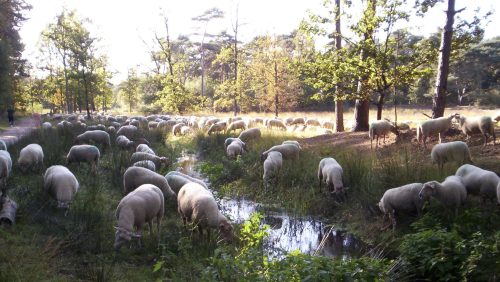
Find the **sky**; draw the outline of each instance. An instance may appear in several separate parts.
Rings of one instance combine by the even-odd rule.
[[[24,57],[36,65],[35,61],[41,32],[48,24],[54,22],[56,15],[60,13],[64,7],[70,10],[75,10],[80,18],[89,18],[92,22],[88,27],[92,34],[102,39],[100,43],[104,54],[108,55],[110,70],[115,73],[112,82],[117,83],[125,78],[129,68],[136,68],[143,72],[151,67],[147,44],[152,45],[153,33],[164,34],[163,16],[168,16],[171,37],[195,33],[200,25],[190,20],[211,8],[216,7],[224,11],[226,18],[210,22],[207,28],[208,33],[217,33],[224,30],[233,35],[232,27],[237,9],[240,26],[239,37],[243,42],[247,42],[257,35],[286,34],[297,28],[301,20],[306,17],[308,9],[316,14],[322,11],[322,0],[144,0],[140,1],[122,0],[26,0],[33,8],[26,13],[28,19],[21,28],[20,34],[25,47]],[[456,0],[456,9],[468,6],[460,15],[465,18],[470,17],[477,6],[483,11],[492,10],[497,11],[489,18],[490,22],[486,29],[485,38],[491,38],[500,35],[500,0]],[[444,25],[445,17],[443,12],[446,7],[440,6],[430,11],[425,18],[412,20],[409,24],[413,33],[427,35],[436,31],[438,27]]]

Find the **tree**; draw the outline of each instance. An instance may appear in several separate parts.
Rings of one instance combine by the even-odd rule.
[[[335,0],[335,33],[336,31],[335,40],[335,46],[336,50],[340,52],[342,48],[342,44],[341,21],[341,5],[340,0]],[[335,99],[335,125],[336,123],[335,130],[337,132],[344,132],[343,115],[343,101],[339,101],[338,99]],[[339,81],[336,86],[336,92],[340,91],[342,87]]]
[[[129,69],[128,72],[127,80],[123,82],[119,85],[119,92],[124,100],[125,100],[126,105],[127,103],[129,107],[129,113],[132,112],[132,108],[137,104],[139,97],[138,88],[139,90],[139,79],[137,76],[135,69]]]

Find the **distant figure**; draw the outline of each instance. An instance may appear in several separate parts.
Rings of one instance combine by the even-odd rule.
[[[11,108],[10,107],[7,111],[8,115],[8,118],[10,126],[14,126],[14,114],[15,110]]]

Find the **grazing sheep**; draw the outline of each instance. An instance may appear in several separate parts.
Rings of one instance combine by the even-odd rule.
[[[156,154],[148,145],[144,144],[139,144],[136,148],[136,152],[143,152],[148,153],[153,155],[157,155]]]
[[[154,121],[149,121],[148,124],[148,129],[156,129],[158,125],[158,122]]]
[[[152,234],[153,225],[152,221],[156,216],[157,224],[158,242],[160,239],[160,226],[164,211],[164,198],[163,194],[159,188],[151,184],[144,184],[139,187],[121,199],[121,200],[117,207],[115,214],[117,221],[114,246],[115,250],[119,250],[122,245],[127,242],[130,242],[132,238],[139,238],[139,245],[141,236],[140,232],[144,223],[148,223],[150,231]]]
[[[193,133],[193,129],[191,127],[187,126],[182,126],[180,130],[180,135],[185,135]]]
[[[43,122],[41,126],[42,130],[47,131],[47,130],[51,130],[52,128],[52,124],[49,122]]]
[[[226,151],[227,155],[229,158],[236,159],[238,155],[242,155],[247,151],[245,150],[246,144],[244,143],[239,139],[232,142],[227,146]]]
[[[100,157],[99,149],[95,146],[91,145],[76,145],[72,146],[67,155],[67,163],[70,164],[74,162],[78,164],[81,162],[88,162],[91,166],[94,171],[96,170]]]
[[[168,164],[168,159],[165,157],[161,157],[147,153],[141,152],[136,152],[132,154],[130,163],[131,162],[132,164],[140,161],[149,160],[153,162],[158,170],[160,168],[162,163],[164,164]]]
[[[306,125],[311,126],[319,126],[321,125],[319,121],[316,119],[307,119],[306,121]]]
[[[4,150],[0,150],[0,187],[2,190],[2,195],[5,195],[6,186],[8,177],[10,176],[12,169],[12,160],[10,155],[8,151]]]
[[[271,183],[271,182],[274,178],[274,184],[277,184],[278,179],[280,171],[281,171],[283,160],[282,155],[280,152],[276,151],[272,151],[270,152],[269,152],[263,164],[263,169],[264,171],[263,176],[263,180],[264,188],[268,188]]]
[[[144,184],[152,184],[161,189],[164,196],[167,197],[171,197],[173,200],[176,195],[172,190],[169,185],[166,179],[161,175],[146,168],[135,166],[130,166],[125,172],[123,178],[123,194],[125,195],[129,193],[138,187]]]
[[[467,191],[465,186],[461,177],[456,176],[449,176],[441,183],[436,181],[432,181],[424,183],[422,188],[419,193],[419,197],[425,201],[429,200],[431,196],[435,198],[445,206],[449,208],[455,209],[455,214],[458,215],[458,208],[464,204],[467,196]]]
[[[495,145],[496,137],[494,129],[494,124],[492,118],[488,116],[484,116],[473,118],[467,118],[463,116],[457,116],[462,132],[466,135],[469,140],[472,134],[482,134],[484,141],[483,146],[486,146],[489,135],[493,137],[493,146]]]
[[[325,121],[322,123],[322,127],[327,129],[334,130],[335,127],[335,123],[332,121]]]
[[[410,130],[410,125],[408,123],[404,122],[399,122],[401,123],[397,123],[396,126],[398,130],[403,131]]]
[[[272,151],[277,151],[281,153],[283,157],[283,159],[298,159],[300,150],[300,149],[301,148],[294,144],[280,144],[282,145],[277,145],[272,147],[266,151],[261,154],[261,161],[264,161],[267,157],[268,153]]]
[[[475,195],[479,194],[482,198],[484,203],[488,199],[494,200],[497,195],[497,187],[500,182],[500,177],[495,173],[491,171],[485,170],[470,164],[464,164],[456,171],[455,175],[461,177],[464,183],[467,190],[467,194]]]
[[[267,122],[267,128],[269,129],[278,128],[276,129],[281,129],[286,131],[286,126],[283,122],[282,120],[276,119],[269,119]]]
[[[181,188],[186,184],[192,182],[196,183],[208,189],[208,187],[206,183],[205,183],[201,180],[182,173],[177,171],[171,171],[165,175],[165,179],[166,179],[170,187],[174,192],[178,193]]]
[[[87,130],[99,130],[106,131],[106,127],[104,125],[100,124],[96,125],[87,126]]]
[[[245,130],[247,126],[245,121],[241,120],[237,120],[230,123],[226,131],[228,133],[234,130],[241,129],[241,130]]]
[[[113,137],[116,133],[116,128],[113,126],[109,126],[106,131],[111,135],[113,135]]]
[[[156,170],[156,164],[155,166],[154,162],[147,160],[143,161],[139,161],[134,163],[133,166],[146,168],[150,170],[155,172]]]
[[[285,125],[289,126],[292,125],[293,119],[293,117],[289,117],[287,118],[286,118],[282,121],[286,124]]]
[[[79,188],[79,184],[76,178],[72,172],[67,168],[63,166],[59,165],[53,165],[47,169],[44,175],[44,190],[52,196],[56,200],[58,204],[58,208],[63,208],[68,209],[70,203],[73,199]]]
[[[220,121],[216,123],[212,125],[211,125],[207,133],[209,135],[211,135],[213,133],[217,133],[226,131],[227,123],[223,121]]]
[[[183,123],[177,123],[179,124],[175,124],[172,129],[172,132],[175,137],[178,133],[180,133],[182,126],[184,126],[187,124]]]
[[[42,147],[38,144],[29,144],[21,150],[17,162],[22,172],[26,172],[30,168],[42,168],[43,164],[44,155]]]
[[[103,147],[103,151],[111,146],[110,143],[110,137],[108,133],[104,131],[100,130],[94,130],[90,131],[87,131],[77,136],[76,139],[77,144],[88,143],[91,141],[95,142],[97,144],[101,144]]]
[[[437,164],[441,172],[446,162],[456,162],[461,164],[468,163],[472,163],[469,149],[466,143],[461,141],[454,141],[452,142],[437,144],[432,148],[431,154],[431,158],[432,162]]]
[[[318,173],[317,173],[319,181],[319,190],[321,193],[321,187],[323,182],[325,182],[329,191],[338,195],[342,195],[345,193],[343,181],[343,170],[339,163],[333,158],[323,158],[319,163],[318,169]]]
[[[133,148],[135,144],[135,143],[123,135],[119,135],[116,139],[116,141],[115,142],[118,147],[123,150],[128,150]]]
[[[149,146],[151,145],[149,141],[144,138],[140,137],[141,138],[136,138],[134,142],[136,144],[134,145],[145,144]]]
[[[134,140],[135,137],[138,131],[138,130],[137,126],[133,125],[129,124],[131,125],[125,125],[120,127],[117,132],[117,135],[123,135],[130,139],[130,140]]]
[[[242,119],[242,117],[229,117],[227,120],[228,123],[230,124],[236,121],[241,121]]]
[[[261,132],[259,128],[250,128],[243,131],[239,134],[238,138],[244,142],[247,143],[252,140],[256,140],[261,138]]]
[[[380,209],[384,214],[384,219],[387,215],[392,223],[393,231],[396,225],[395,211],[409,212],[417,212],[417,215],[420,216],[422,207],[425,202],[418,196],[423,186],[423,183],[412,183],[400,187],[389,189],[385,192],[378,204]]]
[[[306,118],[300,117],[296,118],[295,117],[291,123],[291,125],[300,124],[306,125],[304,124],[306,124],[305,119]]]
[[[389,132],[393,132],[397,136],[399,136],[399,132],[394,124],[388,121],[384,120],[378,120],[371,123],[370,122],[369,131],[369,135],[371,143],[371,148],[373,148],[373,140],[376,135],[376,147],[378,147],[379,143],[379,137],[383,135],[383,143],[385,143],[385,139],[387,134],[389,134]]]
[[[0,140],[0,150],[8,151],[7,150],[7,146],[4,140]]]
[[[191,222],[196,225],[201,236],[203,233],[203,229],[207,229],[208,237],[210,236],[210,228],[219,230],[225,240],[231,242],[233,234],[232,236],[233,227],[224,215],[219,211],[217,203],[211,192],[199,184],[191,182],[183,185],[178,194],[178,211],[184,223]]]
[[[295,140],[285,140],[287,141],[283,141],[282,144],[289,144],[296,145],[300,150],[302,149],[299,142]]]
[[[421,122],[417,127],[417,139],[418,143],[423,142],[424,147],[426,147],[426,139],[432,135],[438,134],[439,138],[439,143],[443,142],[442,141],[442,134],[447,131],[450,127],[453,119],[459,116],[459,115],[455,113],[447,117],[442,117]]]

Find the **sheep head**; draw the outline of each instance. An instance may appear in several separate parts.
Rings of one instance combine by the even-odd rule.
[[[225,217],[221,216],[222,218],[220,221],[219,226],[219,230],[224,240],[228,242],[231,242],[233,238],[233,228],[231,224],[229,223]]]
[[[114,246],[115,250],[119,250],[123,244],[130,242],[133,238],[139,238],[142,236],[141,235],[125,229],[122,227],[115,227],[117,226],[113,227],[116,229]]]
[[[436,181],[431,181],[424,184],[420,192],[419,193],[419,198],[423,200],[426,200],[430,198],[435,193],[436,189],[439,185],[440,184]]]

